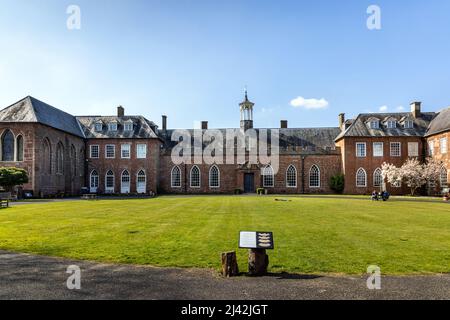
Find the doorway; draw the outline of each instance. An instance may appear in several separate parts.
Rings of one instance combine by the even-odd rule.
[[[245,173],[244,176],[244,192],[247,193],[253,193],[255,192],[254,183],[254,173]]]

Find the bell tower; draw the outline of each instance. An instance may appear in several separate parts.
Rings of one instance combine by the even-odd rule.
[[[240,108],[240,128],[244,130],[248,129],[253,128],[253,109],[254,103],[250,102],[248,98],[247,90],[245,90],[245,96],[244,101],[239,104]]]

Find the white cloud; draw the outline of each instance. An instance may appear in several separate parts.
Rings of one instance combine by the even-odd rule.
[[[387,112],[388,110],[388,106],[384,105],[383,107],[382,105],[379,109],[380,112]]]
[[[290,105],[296,108],[315,109],[324,109],[328,107],[329,106],[329,102],[323,98],[321,99],[317,99],[311,98],[313,99],[306,99],[300,96],[290,101]]]
[[[406,109],[402,106],[399,106],[395,109],[399,112],[402,112]]]

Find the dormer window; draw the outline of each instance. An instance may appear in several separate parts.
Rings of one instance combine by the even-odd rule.
[[[132,131],[133,129],[133,122],[129,121],[131,122],[125,122],[124,125],[124,131]]]
[[[95,131],[97,132],[101,132],[103,128],[103,127],[102,123],[95,123]]]
[[[406,129],[410,129],[414,127],[414,122],[411,120],[406,120],[404,123],[404,128]]]
[[[397,127],[397,122],[394,120],[390,120],[388,121],[387,122],[387,128],[392,129]]]
[[[371,121],[370,122],[370,128],[373,129],[379,129],[379,121],[377,120],[373,120]]]
[[[112,122],[108,124],[108,130],[111,131],[117,131],[117,122]]]

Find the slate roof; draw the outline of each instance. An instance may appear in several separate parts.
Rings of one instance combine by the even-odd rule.
[[[446,131],[450,131],[450,107],[439,112],[437,115],[430,124],[427,131],[426,136],[430,136],[436,134]]]
[[[84,137],[83,133],[75,117],[69,114],[30,96],[27,97],[0,111],[0,122],[17,122],[36,123],[40,123],[80,137]]]
[[[130,139],[159,138],[156,134],[157,127],[153,122],[148,120],[142,116],[125,116],[121,117],[115,116],[78,116],[76,117],[80,124],[86,138],[128,138]],[[124,122],[133,121],[133,131],[124,131]],[[113,122],[117,122],[117,131],[108,131],[108,123]],[[95,129],[95,123],[102,122],[103,126],[101,131],[97,132]]]
[[[369,137],[412,136],[424,136],[430,123],[436,115],[433,111],[426,113],[421,113],[420,118],[414,118],[412,113],[378,113],[360,114],[351,124],[348,128],[337,136],[336,141],[337,141],[345,137]],[[368,123],[369,119],[377,118],[380,121],[378,129],[371,129]],[[385,122],[394,118],[397,122],[397,128],[388,128]],[[415,122],[413,128],[404,128],[402,123],[406,120],[411,120]]]
[[[279,140],[280,154],[296,154],[300,155],[319,154],[338,154],[334,141],[335,137],[340,133],[340,129],[336,126],[331,128],[299,128],[277,129],[279,132]],[[171,140],[172,133],[176,130],[168,130],[165,132],[159,130],[159,134],[164,143],[163,148],[163,152],[169,153],[178,143]],[[241,130],[233,127],[233,129],[210,129],[213,130],[218,130],[222,133],[223,139],[222,146],[226,146],[226,130],[233,130],[234,134]],[[194,137],[194,130],[187,130],[190,134],[193,141]],[[270,139],[271,131],[272,129],[268,129],[267,135]],[[204,141],[204,142],[203,147],[210,143]],[[255,129],[258,135],[261,129]]]

